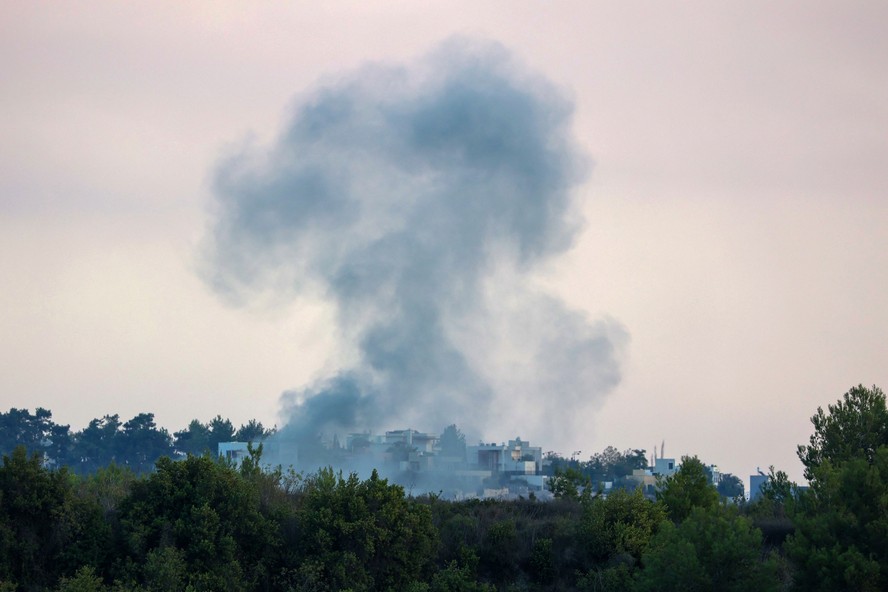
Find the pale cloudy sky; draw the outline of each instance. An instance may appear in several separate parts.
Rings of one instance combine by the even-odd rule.
[[[565,443],[559,434],[527,434],[519,424],[491,427],[486,440],[529,436],[565,454],[581,449],[583,458],[607,445],[648,448],[665,440],[667,456],[693,453],[740,476],[771,464],[801,478],[795,447],[810,435],[809,417],[856,383],[888,387],[888,237],[888,40],[883,33],[888,11],[883,2],[392,2],[208,3],[6,2],[0,12],[0,408],[45,406],[76,430],[105,413],[155,412],[159,423],[173,430],[216,415],[280,424],[278,397],[336,369],[343,351],[330,303],[310,298],[237,307],[224,303],[199,277],[198,247],[207,231],[213,199],[210,179],[221,157],[243,142],[270,143],[301,97],[368,62],[410,63],[455,34],[496,41],[574,102],[573,134],[595,165],[576,195],[586,223],[573,248],[538,272],[532,280],[593,320],[611,318],[628,332],[620,384],[604,399],[576,411],[586,427]],[[520,413],[545,413],[548,396]]]

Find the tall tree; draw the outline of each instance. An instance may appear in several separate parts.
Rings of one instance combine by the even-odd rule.
[[[29,456],[24,446],[19,446],[9,455],[4,455],[0,469],[0,581],[16,582],[21,590],[40,590],[54,585],[61,572],[60,558],[67,545],[71,544],[68,508],[71,497],[71,481],[65,471],[50,471],[43,466],[41,454],[36,453]]]
[[[657,499],[665,504],[670,518],[678,523],[686,518],[694,507],[711,508],[718,505],[719,497],[715,487],[711,483],[704,465],[696,456],[690,457],[684,456],[678,470],[673,474],[660,482],[657,494]]]
[[[91,473],[123,457],[123,452],[120,447],[120,436],[122,425],[118,414],[113,415],[107,415],[100,419],[93,419],[82,431],[75,434],[74,438],[75,442],[72,453],[74,457],[71,466],[81,473]]]
[[[877,449],[888,444],[888,413],[884,391],[874,385],[871,389],[859,385],[852,388],[834,405],[829,405],[827,414],[819,406],[817,412],[811,419],[814,429],[807,445],[799,445],[798,450],[799,457],[805,467],[805,477],[810,481],[816,478],[815,470],[827,461],[834,465],[847,460],[862,458],[871,463],[874,461]]]
[[[177,452],[184,455],[190,454],[195,456],[199,456],[210,450],[210,428],[195,418],[189,424],[187,428],[174,433],[174,447]],[[211,451],[215,455],[217,451]]]
[[[0,413],[0,454],[9,454],[18,446],[24,446],[30,452],[40,452],[46,455],[45,461],[54,465],[60,465],[67,462],[71,444],[69,426],[62,426],[55,424],[52,420],[52,412],[46,409],[38,407],[32,415],[27,409],[12,408],[6,413]]]
[[[296,573],[303,582],[308,576],[328,586],[318,589],[368,591],[403,590],[413,581],[421,579],[428,567],[437,545],[437,534],[433,527],[429,508],[405,498],[403,488],[390,484],[374,471],[368,480],[362,481],[354,474],[346,478],[330,469],[323,469],[306,481],[298,517],[299,530],[295,546]]]
[[[798,590],[888,590],[888,547],[885,543],[888,530],[888,415],[884,393],[875,386],[871,389],[857,386],[848,391],[837,404],[829,406],[829,414],[819,408],[811,420],[815,430],[807,446],[799,446],[799,456],[805,466],[811,489],[801,494],[794,511],[795,532],[786,543],[787,552],[797,566],[795,581]]]
[[[66,466],[77,460],[73,455],[75,441],[68,425],[64,425],[52,424],[44,446],[48,464],[55,467]]]
[[[208,425],[209,435],[209,448],[212,455],[218,454],[218,444],[222,442],[228,442],[235,441],[236,430],[230,420],[224,419],[218,415],[210,421]]]
[[[121,456],[117,461],[128,466],[137,473],[143,473],[153,470],[155,461],[162,456],[169,456],[173,455],[172,439],[166,429],[158,428],[155,422],[153,413],[140,413],[125,423],[119,438],[121,442],[119,446]]]
[[[266,429],[263,424],[255,419],[251,419],[246,424],[242,424],[235,434],[234,439],[241,442],[259,442],[267,438],[273,433],[273,429]]]
[[[464,462],[466,458],[466,443],[465,436],[458,428],[455,424],[451,424],[444,429],[440,437],[439,444],[442,456],[454,457]]]
[[[37,408],[33,415],[26,409],[11,408],[8,413],[0,414],[0,452],[10,453],[19,445],[25,446],[27,450],[32,451],[41,447],[41,443],[48,434],[51,421],[51,412],[43,408]]]
[[[248,581],[269,581],[266,565],[278,542],[274,526],[260,513],[258,491],[234,469],[207,457],[191,457],[178,462],[165,457],[158,460],[156,471],[146,478],[133,483],[130,494],[120,505],[120,521],[130,562],[139,567],[137,578],[143,584],[159,576],[153,571],[164,548],[173,547],[181,552],[175,554],[187,565],[186,584],[198,590],[243,590]]]
[[[719,495],[723,497],[732,499],[743,498],[745,491],[745,489],[743,481],[735,475],[729,473],[725,473],[720,476],[717,488]]]

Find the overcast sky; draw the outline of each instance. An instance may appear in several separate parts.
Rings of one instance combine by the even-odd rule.
[[[609,445],[650,449],[665,439],[667,456],[695,455],[741,477],[772,464],[801,479],[795,446],[808,440],[811,414],[857,384],[888,386],[888,66],[888,5],[882,2],[367,2],[231,3],[2,2],[0,22],[0,407],[48,407],[56,420],[78,430],[94,417],[117,412],[125,419],[146,410],[171,431],[220,414],[239,424],[253,417],[280,426],[280,393],[303,387],[341,365],[344,348],[332,304],[319,297],[233,306],[201,280],[199,248],[207,235],[214,201],[211,179],[221,158],[238,145],[271,143],[301,98],[370,61],[394,65],[412,63],[453,34],[499,42],[530,70],[552,82],[573,104],[572,134],[595,165],[575,195],[586,221],[572,248],[537,270],[529,281],[596,321],[618,322],[629,335],[621,359],[621,381],[605,398],[575,410],[585,427],[567,443],[556,433],[526,434],[519,416],[546,413],[549,395],[521,407],[515,426],[490,423],[487,441],[529,436],[546,449],[587,457]],[[444,425],[414,425],[418,430],[439,431]]]

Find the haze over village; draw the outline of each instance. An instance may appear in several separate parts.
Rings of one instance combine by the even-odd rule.
[[[510,476],[500,489],[512,494],[542,493],[546,452],[582,462],[606,449],[643,452],[636,476],[644,487],[689,454],[707,463],[714,484],[722,472],[746,479],[771,465],[804,482],[796,448],[811,435],[810,416],[854,385],[888,385],[884,339],[888,331],[888,198],[888,46],[881,31],[888,9],[878,4],[801,3],[685,4],[538,3],[326,4],[243,7],[233,3],[137,6],[103,2],[46,7],[13,1],[0,17],[0,65],[4,70],[0,148],[0,409],[51,409],[54,421],[77,431],[104,414],[152,414],[170,432],[217,415],[277,427],[264,452],[285,467],[291,457],[281,443],[323,442],[344,464],[393,464],[417,474],[458,474],[468,492],[494,472]],[[467,456],[460,459],[442,445],[441,428],[458,425]]]

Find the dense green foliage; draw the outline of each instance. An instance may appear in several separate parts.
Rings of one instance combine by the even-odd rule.
[[[721,475],[717,488],[718,493],[723,497],[734,500],[744,497],[745,488],[741,479],[729,473]]]
[[[595,490],[600,489],[605,482],[609,482],[619,485],[637,469],[645,469],[648,465],[645,450],[635,449],[620,451],[609,445],[601,452],[591,455],[588,461],[582,461],[574,457],[569,459],[564,458],[553,452],[547,453],[547,458],[550,476],[557,473],[569,475],[571,480],[578,484],[589,484]],[[627,485],[632,489],[636,487],[636,482],[631,482]]]
[[[369,479],[362,481],[354,474],[345,477],[326,468],[305,482],[295,516],[299,529],[291,547],[298,580],[308,574],[314,581],[313,590],[400,590],[427,574],[433,551],[437,548],[437,538],[428,508],[408,500],[400,486],[390,485],[374,471]]]
[[[640,591],[700,591],[715,590],[730,592],[778,590],[775,560],[761,561],[762,533],[753,527],[749,520],[739,515],[734,507],[713,505],[708,507],[695,506],[678,526],[667,522],[651,540],[648,548],[642,558],[644,568],[640,573],[636,589]]]
[[[239,590],[248,588],[247,584],[267,581],[266,558],[272,556],[279,543],[274,523],[260,512],[258,487],[233,470],[209,458],[193,456],[177,463],[165,457],[158,460],[156,472],[144,479],[134,482],[128,496],[120,505],[119,515],[122,562],[127,567],[119,575],[149,584],[158,579],[157,567],[162,567],[166,570],[162,577],[190,585],[199,590]],[[177,573],[169,573],[173,565],[181,566]]]
[[[617,490],[608,496],[569,498],[546,502],[532,500],[447,502],[432,496],[412,498],[374,473],[366,480],[325,469],[307,477],[259,469],[259,450],[238,468],[207,456],[189,456],[183,460],[159,459],[154,472],[141,475],[113,464],[85,477],[44,467],[38,455],[28,456],[22,446],[5,458],[0,474],[0,586],[15,584],[15,590],[141,590],[248,591],[256,590],[387,591],[599,590],[641,585],[646,563],[657,564],[649,548],[663,530],[671,527],[664,504],[647,499],[640,491]],[[730,539],[721,542],[727,555],[738,557],[757,553],[761,541],[750,535],[734,550]],[[758,567],[744,564],[737,568],[741,573]]]
[[[465,435],[459,430],[455,424],[451,424],[444,429],[440,437],[440,446],[442,456],[453,458],[460,460],[464,460],[466,455],[466,444]]]
[[[799,445],[799,456],[805,468],[805,477],[810,481],[816,481],[817,477],[816,471],[827,463],[836,466],[847,461],[862,460],[868,463],[873,463],[880,448],[888,445],[888,411],[886,407],[885,394],[877,387],[867,388],[859,384],[844,394],[842,399],[835,404],[828,406],[828,414],[820,407],[811,419],[815,430],[807,446]]]
[[[533,499],[447,501],[433,495],[413,498],[374,472],[366,479],[325,469],[309,476],[261,468],[261,444],[238,467],[202,454],[176,459],[161,455],[150,472],[144,465],[155,452],[133,451],[125,465],[112,463],[82,474],[48,463],[47,431],[61,433],[42,409],[33,415],[14,410],[0,418],[7,433],[15,433],[20,445],[4,455],[0,473],[0,591],[140,592],[145,591],[311,591],[394,592],[595,591],[888,590],[888,457],[885,396],[876,388],[855,387],[836,405],[812,417],[815,434],[799,452],[810,480],[810,489],[797,487],[772,467],[761,499],[753,503],[725,501],[713,485],[703,462],[686,456],[675,474],[660,481],[655,500],[640,489],[614,488],[604,495],[581,465],[558,465],[550,486],[559,497],[547,503]],[[86,441],[143,436],[144,449],[152,449],[153,417],[146,413],[122,424],[113,415],[90,425]],[[228,421],[218,418],[207,424],[193,423],[186,432],[195,446],[206,447],[213,433],[227,439],[238,433]],[[460,435],[454,425],[451,434],[454,451],[462,450]],[[29,429],[10,429],[10,418]],[[633,455],[610,455],[614,463]]]
[[[547,483],[548,488],[555,498],[563,498],[576,500],[581,498],[588,499],[592,493],[592,486],[590,478],[577,469],[569,466],[566,468],[556,468],[553,474],[549,479]]]
[[[836,405],[830,405],[828,414],[819,409],[811,420],[815,430],[808,446],[799,446],[799,455],[804,465],[811,488],[799,496],[798,502],[792,504],[796,531],[787,543],[788,554],[797,566],[796,589],[817,591],[850,590],[871,591],[888,590],[888,416],[885,395],[880,389],[857,386],[846,393]]]
[[[656,495],[658,500],[664,503],[670,518],[678,523],[688,517],[694,508],[712,509],[719,504],[719,497],[716,488],[712,486],[703,464],[695,455],[694,457],[683,457],[681,466],[676,473],[662,480]]]

